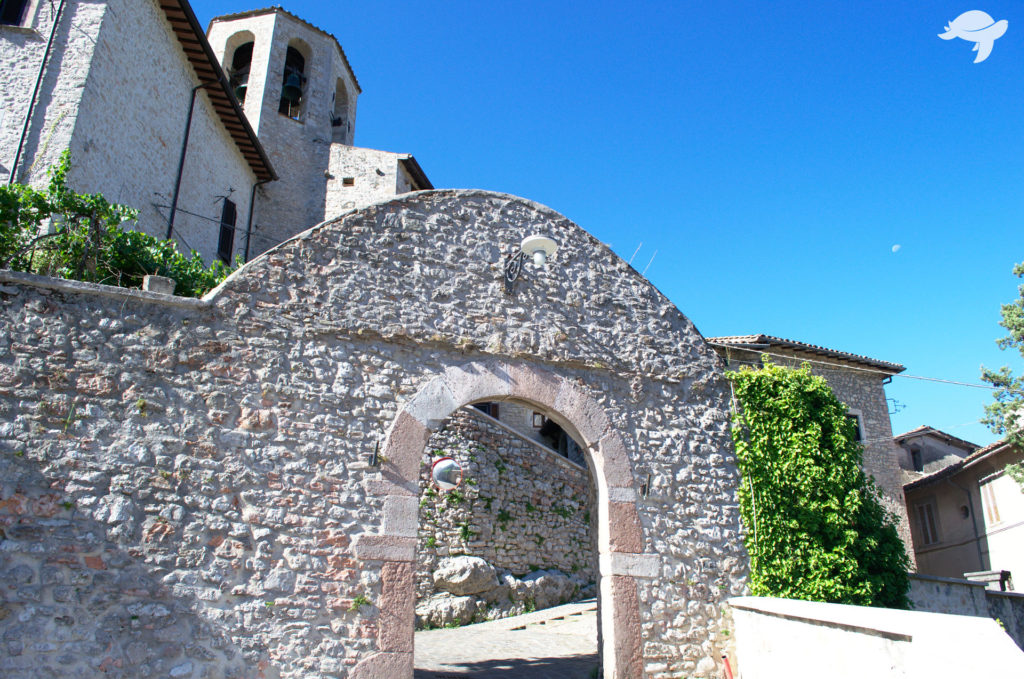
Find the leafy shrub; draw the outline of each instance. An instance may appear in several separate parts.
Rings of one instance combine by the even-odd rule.
[[[796,370],[765,362],[763,369],[727,373],[738,403],[733,422],[733,438],[742,479],[739,495],[741,514],[747,529],[745,542],[751,558],[750,588],[753,594],[848,604],[908,608],[909,564],[903,544],[895,528],[895,519],[881,504],[873,482],[861,469],[862,448],[854,439],[854,424],[846,418],[846,407],[834,396],[824,378],[812,375],[808,365]]]
[[[169,277],[176,281],[175,294],[198,298],[217,285],[242,262],[236,260],[235,267],[229,267],[218,260],[208,267],[194,249],[188,257],[179,252],[173,240],[161,240],[142,232],[121,230],[122,225],[135,220],[138,211],[125,206],[110,203],[100,194],[75,194],[67,185],[67,175],[70,169],[70,154],[65,150],[58,163],[49,170],[50,182],[45,192],[23,185],[0,186],[0,268],[125,287],[141,287],[143,276],[149,274]],[[43,230],[48,223],[55,228]]]

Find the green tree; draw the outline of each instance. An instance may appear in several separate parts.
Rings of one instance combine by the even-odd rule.
[[[1024,446],[1024,376],[1015,376],[1007,365],[997,370],[982,369],[982,379],[995,387],[994,402],[986,406],[986,417],[982,420],[992,431],[1018,446]],[[1000,325],[1009,333],[996,342],[1001,349],[1015,349],[1024,358],[1024,285],[1019,285],[1018,290],[1018,298],[1010,303],[1002,305]],[[1007,473],[1019,483],[1024,491],[1024,465],[1015,464],[1007,466]],[[1013,274],[1019,278],[1024,277],[1024,262],[1013,267]]]
[[[982,379],[996,387],[995,402],[986,406],[986,417],[982,420],[994,432],[1011,440],[1019,445],[1024,443],[1024,376],[1015,376],[1007,365],[997,370],[982,369]],[[1010,303],[1002,305],[1000,325],[1008,331],[1008,335],[999,339],[996,344],[1002,349],[1016,349],[1024,358],[1024,284],[1018,287],[1019,298]],[[1015,266],[1012,273],[1019,278],[1024,276],[1024,263]]]
[[[909,560],[895,526],[895,519],[881,504],[872,480],[862,471],[862,447],[854,439],[854,425],[846,416],[847,409],[834,395],[824,379],[811,374],[809,365],[794,370],[765,361],[763,369],[728,372],[736,400],[732,432],[742,479],[739,495],[741,514],[747,530],[745,541],[751,560],[750,590],[755,595],[896,608],[908,608]]]
[[[176,281],[176,295],[200,297],[221,282],[233,269],[218,260],[208,267],[195,250],[187,257],[178,251],[173,241],[163,241],[142,232],[121,229],[122,225],[136,220],[137,211],[126,206],[109,203],[101,194],[77,194],[67,185],[67,176],[71,166],[70,155],[66,150],[56,165],[49,170],[49,185],[45,191],[22,185],[0,186],[0,268],[126,287],[141,287],[143,276],[149,274],[169,277]]]

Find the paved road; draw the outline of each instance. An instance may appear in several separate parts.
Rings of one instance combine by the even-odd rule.
[[[522,616],[450,629],[417,632],[415,636],[415,679],[591,679],[598,664],[596,618],[596,602],[590,601],[551,608]]]

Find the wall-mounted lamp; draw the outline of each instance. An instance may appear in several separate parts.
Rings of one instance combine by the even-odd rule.
[[[511,294],[513,290],[512,284],[517,280],[521,272],[525,256],[531,256],[536,267],[547,267],[547,259],[557,251],[558,245],[553,239],[539,235],[531,235],[523,240],[519,251],[513,255],[509,255],[504,268],[504,277],[506,293]]]
[[[552,239],[541,235],[531,235],[523,240],[521,244],[521,249],[527,256],[532,256],[534,264],[536,267],[546,266],[547,258],[554,254],[558,248],[558,244]]]

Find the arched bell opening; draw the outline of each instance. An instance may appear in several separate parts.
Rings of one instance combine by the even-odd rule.
[[[244,104],[248,88],[254,44],[252,40],[241,45],[234,51],[229,72],[230,83],[233,91],[239,102]]]
[[[255,41],[255,36],[251,31],[243,30],[231,35],[225,43],[222,65],[228,77],[232,90],[239,102],[244,105],[250,82],[250,78]]]
[[[309,54],[309,50],[299,41],[293,41],[287,48],[282,76],[282,87],[279,105],[279,113],[294,120],[301,120],[303,113],[306,96],[306,87],[307,81],[306,70]]]
[[[331,122],[332,128],[332,143],[352,144],[351,124],[349,117],[349,96],[343,80],[338,77],[333,98],[333,106]]]

